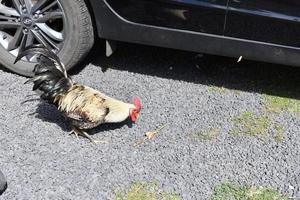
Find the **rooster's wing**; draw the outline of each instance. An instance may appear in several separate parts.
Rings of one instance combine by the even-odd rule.
[[[104,96],[100,95],[97,91],[85,86],[75,85],[72,89],[68,91],[66,95],[65,95],[58,100],[58,109],[62,112],[71,120],[72,124],[82,129],[87,129],[92,128],[99,125],[99,124],[103,123],[105,117],[110,110],[105,106],[104,102],[106,100]]]

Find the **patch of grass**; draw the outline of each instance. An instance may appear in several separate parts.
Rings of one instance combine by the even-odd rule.
[[[228,89],[222,86],[218,87],[219,86],[210,85],[208,88],[208,90],[209,92],[218,93],[232,92],[236,95],[239,96],[241,94],[239,90],[233,89]]]
[[[246,135],[255,136],[266,135],[271,131],[269,131],[271,127],[274,127],[275,131],[276,132],[270,136],[277,142],[283,142],[285,137],[284,132],[284,127],[280,124],[276,123],[270,118],[266,116],[260,116],[255,114],[251,112],[244,112],[234,118],[233,120],[234,126],[230,132],[228,133],[234,136]]]
[[[214,195],[208,199],[211,200],[217,200],[241,199],[246,196],[246,192],[247,188],[243,187],[239,188],[231,184],[227,183],[224,183],[218,186],[214,189]]]
[[[220,87],[211,85],[210,87],[209,85],[208,91],[210,92],[223,93],[227,91],[227,89],[223,87]]]
[[[289,112],[297,114],[299,117],[300,115],[300,100],[290,98],[267,95],[264,95],[265,105],[267,113],[268,112],[278,113],[286,111]]]
[[[276,124],[274,128],[276,131],[275,135],[273,137],[276,142],[283,142],[284,140],[284,127],[280,124]]]
[[[211,128],[207,130],[203,132],[204,131],[201,131],[190,134],[190,137],[193,139],[208,140],[212,140],[218,137],[220,133],[220,130],[216,128]]]
[[[180,200],[182,199],[178,196],[174,194],[164,192],[160,192],[156,183],[134,183],[128,190],[116,192],[114,200]]]
[[[243,112],[238,116],[233,119],[234,127],[229,133],[232,135],[247,135],[254,136],[263,135],[267,134],[271,123],[268,117],[262,116],[257,115],[251,112]]]
[[[238,96],[242,93],[238,90],[233,90],[234,94]]]
[[[261,188],[249,187],[245,186],[239,187],[232,184],[227,183],[223,183],[215,188],[213,196],[210,197],[209,200],[286,200],[289,198],[285,197],[275,190],[266,188]]]

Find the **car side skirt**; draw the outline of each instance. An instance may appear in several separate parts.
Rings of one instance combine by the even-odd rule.
[[[177,49],[211,54],[239,58],[241,55],[245,59],[261,61],[280,64],[296,66],[300,66],[300,48],[274,44],[255,41],[228,37],[183,30],[162,27],[142,24],[129,21],[120,16],[105,0],[90,0],[94,11],[98,34],[100,38],[112,40],[128,42]]]

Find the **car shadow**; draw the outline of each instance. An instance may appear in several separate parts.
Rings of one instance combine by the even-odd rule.
[[[7,182],[4,186],[3,190],[1,191],[0,192],[0,196],[5,192],[8,186]]]
[[[164,78],[189,82],[210,86],[223,87],[229,89],[272,95],[291,98],[300,99],[300,68],[245,60],[237,63],[237,59],[218,56],[206,55],[170,49],[131,44],[121,43],[118,47],[118,51],[114,53],[111,57],[105,57],[103,45],[97,44],[82,64],[70,72],[71,75],[75,75],[81,72],[85,66],[91,63],[100,67],[105,72],[108,68],[112,69],[121,70]],[[39,103],[35,112],[30,114],[44,121],[57,124],[64,131],[71,131],[67,121],[63,116],[55,107],[45,102]],[[92,135],[105,131],[119,129],[125,126],[132,127],[130,120],[125,122],[116,124],[104,124],[88,131]],[[29,99],[28,101],[33,101],[36,99]]]
[[[119,43],[117,51],[112,56],[107,58],[104,54],[104,49],[103,45],[96,45],[86,61],[100,67],[104,72],[109,68],[160,77],[169,79],[186,81],[210,86],[223,87],[229,89],[286,97],[300,99],[300,68],[296,67],[279,65],[267,63],[244,60],[237,62],[238,58],[230,58],[219,56],[208,55],[170,49],[125,43]],[[73,74],[79,73],[82,68],[78,70],[73,70]]]

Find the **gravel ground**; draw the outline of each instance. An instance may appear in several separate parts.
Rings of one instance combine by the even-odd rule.
[[[206,199],[213,194],[214,187],[224,182],[230,182],[241,185],[253,185],[273,188],[286,195],[300,198],[300,119],[294,113],[282,112],[275,119],[283,124],[285,139],[281,142],[276,142],[270,137],[234,136],[227,133],[233,128],[232,118],[245,111],[249,111],[259,114],[263,112],[262,94],[285,96],[291,98],[298,98],[300,82],[300,69],[247,61],[236,63],[235,59],[212,56],[198,56],[193,53],[137,45],[121,44],[118,52],[110,58],[104,58],[101,47],[96,47],[86,62],[87,66],[72,72],[74,80],[93,87],[105,93],[128,102],[133,97],[140,97],[144,108],[136,124],[105,125],[90,131],[92,137],[109,140],[108,144],[93,145],[86,139],[77,139],[67,134],[68,128],[63,118],[53,107],[38,101],[31,90],[31,85],[24,85],[26,78],[4,71],[0,72],[0,88],[1,92],[0,107],[0,167],[8,181],[8,188],[0,199],[113,199],[115,190],[129,187],[134,182],[156,182],[163,191],[174,193],[185,199]],[[220,129],[220,135],[212,140],[201,140],[190,138],[191,133],[208,129],[215,128]],[[134,142],[143,138],[144,133],[154,129],[163,124],[168,124],[153,140],[147,141],[138,148],[133,147]],[[215,87],[224,87],[226,91],[215,89]]]

